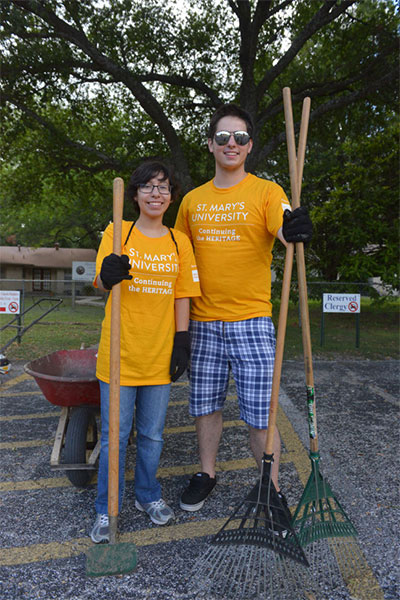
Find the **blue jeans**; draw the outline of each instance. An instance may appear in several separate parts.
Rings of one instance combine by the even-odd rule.
[[[162,436],[170,393],[170,384],[149,386],[120,386],[120,426],[119,449],[119,511],[121,510],[124,492],[125,476],[125,462],[127,445],[132,425],[134,410],[136,405],[135,423],[137,434],[137,444],[135,475],[135,494],[137,499],[141,504],[156,501],[161,498],[161,487],[156,478],[156,474],[163,445],[163,440]],[[109,413],[109,384],[100,381],[101,405],[101,445],[97,497],[95,505],[97,513],[108,514],[108,467]]]

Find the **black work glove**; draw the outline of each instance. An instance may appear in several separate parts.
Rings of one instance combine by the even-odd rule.
[[[301,242],[306,243],[310,242],[312,238],[313,226],[306,207],[302,206],[292,211],[287,209],[284,211],[282,231],[284,237],[287,242]]]
[[[190,335],[188,331],[181,331],[175,333],[173,348],[171,359],[170,368],[171,381],[174,382],[182,375],[188,366],[190,355]]]
[[[113,253],[104,258],[101,268],[100,275],[101,280],[105,289],[110,290],[115,285],[125,279],[129,280],[133,277],[129,274],[130,266],[129,259],[127,255],[118,256],[117,254]]]

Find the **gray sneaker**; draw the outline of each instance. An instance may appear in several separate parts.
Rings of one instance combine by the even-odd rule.
[[[158,500],[153,502],[140,504],[138,500],[135,501],[135,507],[140,511],[146,512],[149,516],[152,522],[158,525],[165,525],[170,521],[175,518],[174,512],[172,510],[164,501],[162,498]]]
[[[96,520],[90,535],[91,538],[94,543],[100,543],[109,542],[109,518],[107,514],[97,514]]]

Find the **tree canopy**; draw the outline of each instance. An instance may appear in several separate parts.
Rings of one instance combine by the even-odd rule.
[[[20,243],[61,243],[97,247],[99,234],[111,215],[111,181],[117,174],[127,180],[132,170],[145,158],[158,156],[174,164],[183,193],[213,176],[213,161],[206,148],[207,125],[212,112],[223,102],[236,102],[251,113],[255,123],[254,147],[246,169],[279,182],[289,191],[281,88],[291,87],[295,118],[299,119],[303,98],[310,95],[312,104],[308,150],[304,174],[303,201],[312,212],[316,232],[310,252],[310,266],[318,275],[328,278],[380,275],[389,283],[396,283],[396,267],[390,264],[396,254],[393,245],[393,203],[397,201],[396,131],[398,63],[398,14],[392,0],[309,0],[195,0],[179,3],[157,0],[13,0],[1,4],[3,158],[0,169],[3,182],[2,203],[7,212],[1,228],[3,240],[14,234]],[[168,217],[172,225],[177,206]],[[361,224],[362,235],[353,233]]]

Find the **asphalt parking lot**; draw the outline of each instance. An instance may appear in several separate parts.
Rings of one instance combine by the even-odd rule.
[[[237,504],[258,479],[247,443],[247,430],[238,419],[234,386],[232,382],[224,414],[224,432],[219,454],[217,488],[199,513],[185,513],[179,509],[179,496],[189,476],[198,469],[194,427],[187,411],[187,381],[181,381],[173,386],[164,439],[164,447],[159,473],[165,499],[176,511],[175,523],[164,528],[152,525],[146,516],[134,509],[134,488],[132,470],[135,458],[134,446],[129,447],[125,501],[119,520],[120,539],[136,543],[138,559],[137,570],[126,576],[87,578],[85,570],[85,554],[91,543],[88,535],[94,519],[95,482],[84,489],[73,487],[63,471],[50,469],[50,458],[60,410],[46,400],[34,380],[23,372],[22,365],[15,364],[1,383],[1,482],[1,527],[0,598],[10,600],[101,600],[109,597],[138,600],[184,600],[198,597],[190,576],[196,559],[206,552],[211,535],[219,530]],[[397,361],[328,361],[314,360],[314,373],[322,470],[358,531],[358,542],[365,564],[365,582],[346,591],[326,590],[318,600],[334,600],[356,598],[360,600],[396,600],[400,598],[399,553],[399,365]],[[308,432],[305,414],[305,382],[302,362],[284,361],[278,421],[283,443],[280,482],[293,510],[298,502],[309,473]],[[213,598],[211,580],[204,597]]]

